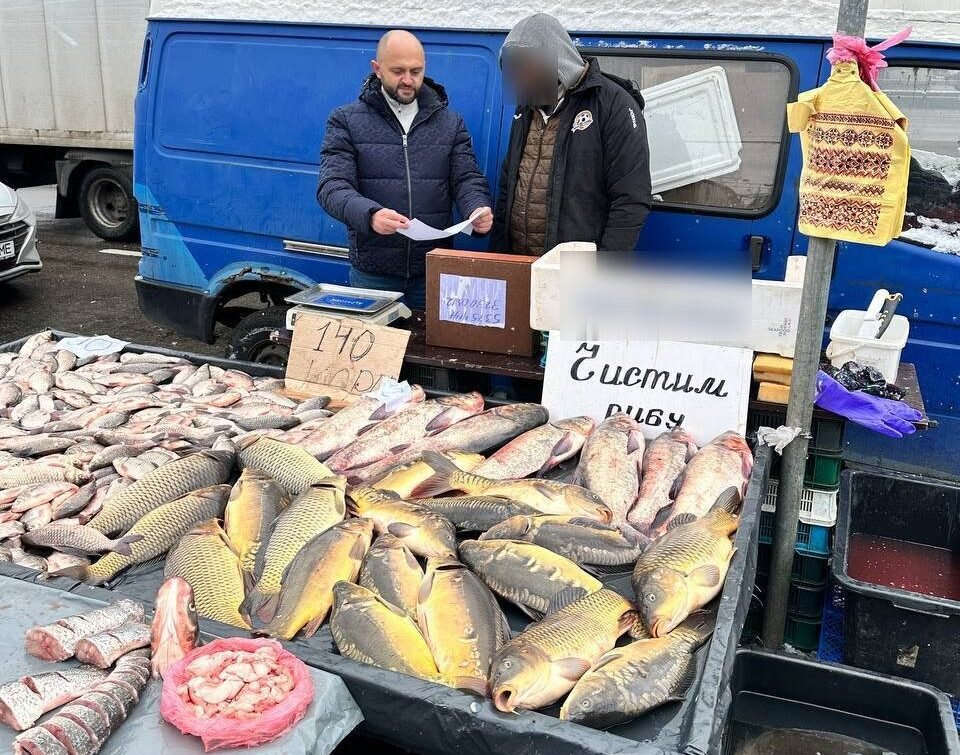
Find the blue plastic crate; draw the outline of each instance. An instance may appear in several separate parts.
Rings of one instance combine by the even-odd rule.
[[[824,602],[820,640],[817,652],[818,659],[823,661],[843,663],[843,647],[844,643],[843,628],[843,601],[842,592],[835,584],[830,590]]]
[[[824,603],[819,644],[817,651],[817,657],[820,661],[843,663],[844,635],[843,631],[844,615],[844,604],[842,591],[838,586],[833,585]],[[951,698],[953,712],[957,729],[960,730],[960,698]]]
[[[831,556],[832,550],[832,535],[835,528],[809,524],[802,521],[798,523],[796,544],[795,548],[798,553],[823,557]],[[773,539],[774,522],[775,512],[761,512],[759,542],[766,544],[771,544]]]

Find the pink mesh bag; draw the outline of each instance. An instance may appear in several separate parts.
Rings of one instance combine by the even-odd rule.
[[[199,737],[206,752],[224,748],[252,747],[272,741],[288,733],[304,716],[314,696],[314,689],[309,670],[305,664],[275,641],[269,639],[227,638],[216,640],[200,648],[196,648],[169,668],[163,681],[160,705],[161,716],[183,733]],[[188,682],[191,677],[186,668],[198,658],[225,651],[244,651],[253,653],[263,647],[272,647],[276,654],[276,664],[284,668],[293,678],[294,686],[284,699],[252,718],[242,719],[219,717],[198,717],[195,713],[195,706],[184,701],[177,692],[178,687]]]

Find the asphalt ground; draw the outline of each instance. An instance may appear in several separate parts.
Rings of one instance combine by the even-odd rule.
[[[0,343],[6,343],[48,327],[85,335],[110,335],[127,341],[219,356],[225,355],[227,348],[226,330],[218,328],[218,342],[210,345],[178,335],[147,320],[138,308],[134,279],[137,272],[139,248],[137,244],[107,242],[91,233],[80,219],[54,219],[55,187],[24,188],[20,193],[37,215],[39,246],[43,269],[0,284]]]

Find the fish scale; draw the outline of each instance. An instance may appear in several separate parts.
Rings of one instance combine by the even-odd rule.
[[[241,616],[238,609],[244,597],[244,580],[240,562],[227,543],[226,535],[215,519],[203,523],[182,538],[167,556],[164,572],[164,578],[179,577],[186,581],[192,589],[197,614],[203,617],[249,630],[249,625]]]
[[[238,555],[242,570],[253,576],[257,555],[267,540],[277,517],[290,502],[290,497],[282,487],[268,475],[258,470],[246,468],[232,488],[225,512],[225,529],[227,537]]]
[[[678,627],[663,638],[639,640],[623,647],[615,648],[599,658],[594,665],[577,683],[571,691],[560,711],[561,719],[604,728],[628,721],[685,693],[695,667],[694,651],[704,643],[712,633],[715,616],[708,619],[697,617]]]
[[[136,522],[127,534],[142,534],[144,538],[131,544],[131,551],[129,555],[109,553],[88,568],[85,575],[88,580],[97,583],[105,582],[130,565],[143,562],[166,553],[180,538],[201,522],[221,515],[230,489],[228,485],[218,485],[201,489],[155,508]]]
[[[303,546],[315,536],[325,531],[344,518],[347,511],[344,492],[345,478],[332,477],[327,483],[312,485],[294,499],[277,519],[269,540],[258,552],[254,573],[257,578],[257,585],[248,593],[240,612],[248,616],[256,614],[264,621],[272,619],[281,585],[282,576],[286,568]]]
[[[516,604],[524,611],[534,616],[547,613],[553,600],[566,590],[579,590],[581,594],[594,592],[602,587],[602,583],[585,572],[572,562],[539,546],[524,542],[499,540],[465,541],[460,545],[460,557],[495,593]]]
[[[635,614],[633,605],[617,593],[605,588],[570,603],[530,627],[505,645],[493,660],[490,683],[494,704],[500,711],[511,712],[519,708],[529,709],[543,707],[559,700],[603,653],[613,648],[617,640],[634,622]]]
[[[157,507],[199,489],[224,482],[232,471],[233,457],[228,452],[211,450],[197,453],[174,460],[160,466],[104,502],[101,512],[89,522],[89,526],[109,535],[131,527],[146,514]]]
[[[238,458],[241,468],[251,468],[260,470],[275,479],[292,497],[301,494],[312,485],[333,476],[330,469],[301,448],[271,438],[258,436],[249,438],[239,444]]]
[[[370,590],[347,582],[338,582],[334,588],[334,602],[330,622],[331,633],[341,655],[366,663],[431,681],[440,681],[440,676],[427,643],[414,622],[400,609],[390,605]]]
[[[378,594],[388,602],[404,610],[411,618],[416,619],[418,594],[424,574],[420,564],[400,539],[386,532],[378,536],[364,558],[358,579],[360,585]]]

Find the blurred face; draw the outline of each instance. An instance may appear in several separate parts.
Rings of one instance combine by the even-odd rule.
[[[381,44],[377,60],[372,61],[372,69],[381,82],[384,89],[391,98],[403,104],[410,104],[416,99],[423,84],[425,69],[425,57],[423,49],[416,37],[406,32],[394,32]]]
[[[559,79],[557,53],[549,50],[507,48],[503,54],[503,72],[508,85],[512,89],[518,105],[524,106],[550,108],[556,105],[558,97]]]

